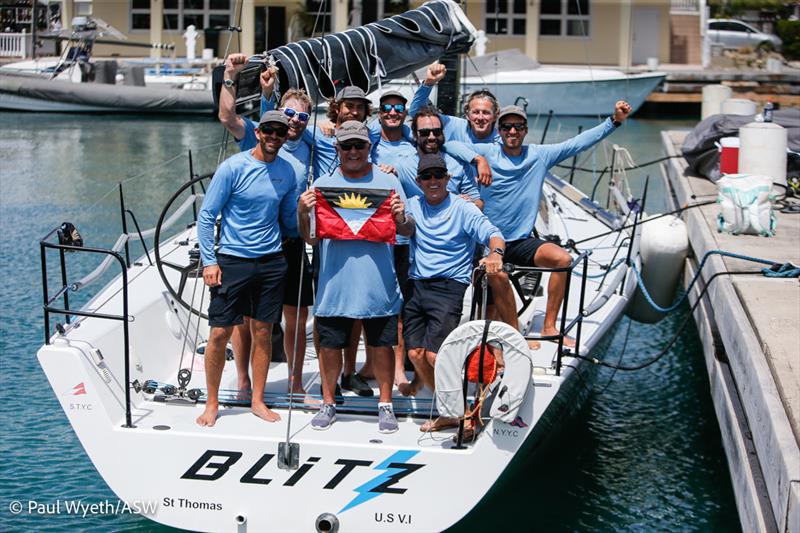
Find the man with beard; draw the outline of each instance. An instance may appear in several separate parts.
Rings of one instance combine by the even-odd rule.
[[[394,267],[392,244],[362,240],[335,240],[310,236],[310,213],[316,206],[316,193],[310,190],[301,194],[298,209],[300,231],[307,243],[320,245],[321,264],[315,310],[317,328],[320,342],[320,361],[323,395],[323,404],[311,423],[313,429],[327,430],[336,419],[334,390],[342,367],[342,349],[349,347],[354,323],[361,320],[373,358],[372,365],[379,387],[378,428],[381,433],[394,433],[398,428],[391,401],[393,370],[392,348],[397,342],[397,318],[402,301]],[[341,163],[333,173],[318,179],[314,186],[355,189],[391,189],[390,210],[399,234],[408,235],[413,230],[413,219],[405,217],[403,192],[397,178],[380,170],[369,162],[370,145],[368,128],[358,121],[347,121],[336,130],[336,146]]]
[[[478,90],[469,94],[466,99],[463,110],[466,119],[442,114],[441,119],[445,137],[449,141],[457,141],[475,144],[500,142],[500,137],[495,127],[495,121],[499,105],[494,95],[489,90]],[[443,64],[434,63],[428,67],[425,80],[418,88],[410,106],[409,113],[412,118],[423,108],[428,106],[429,99],[433,87],[445,77],[446,68]]]
[[[307,259],[303,242],[296,230],[284,230],[283,250],[287,261],[287,282],[285,288],[283,314],[286,328],[283,336],[285,353],[291,370],[289,393],[305,394],[302,384],[302,371],[306,345],[305,326],[308,314],[308,308],[313,302],[311,267]],[[298,195],[306,188],[310,155],[309,145],[301,140],[310,119],[311,101],[305,91],[300,89],[290,89],[282,96],[279,110],[287,117],[289,126],[287,139],[278,154],[294,168]],[[221,88],[219,116],[220,121],[233,136],[242,151],[251,149],[257,145],[257,125],[247,117],[238,116],[235,111],[235,84],[239,74],[246,65],[247,55],[238,53],[229,55],[225,62],[225,80],[231,80]],[[248,370],[251,347],[251,339],[249,319],[246,315],[243,324],[236,327],[231,338],[239,377],[238,387],[240,391],[247,391],[251,388]],[[265,71],[261,76],[262,93],[271,94],[275,79],[273,71]],[[300,275],[301,261],[303,261],[302,292]],[[299,309],[297,296],[300,292]],[[296,331],[299,323],[300,331]]]
[[[208,310],[210,331],[205,357],[207,399],[204,413],[196,419],[200,426],[214,426],[219,408],[218,392],[225,361],[225,348],[235,325],[242,323],[245,315],[250,317],[253,345],[252,350],[253,392],[251,406],[253,413],[269,422],[280,420],[280,416],[265,405],[263,399],[271,353],[271,336],[273,324],[280,319],[286,264],[281,245],[281,226],[296,230],[296,180],[291,165],[277,155],[288,134],[288,120],[282,112],[272,111],[262,115],[256,134],[258,144],[254,149],[236,154],[222,163],[211,181],[198,216],[198,237],[203,265],[203,280],[211,289],[211,299]],[[214,226],[218,214],[222,215],[218,251],[214,253]]]
[[[556,244],[531,236],[538,211],[545,176],[553,166],[591,147],[615,131],[628,116],[632,108],[626,101],[617,101],[612,115],[597,126],[561,143],[543,145],[523,144],[527,131],[527,116],[524,110],[517,106],[507,106],[500,110],[496,123],[504,144],[476,144],[471,147],[486,157],[492,168],[493,179],[491,185],[481,187],[481,197],[484,201],[484,211],[492,223],[499,228],[506,240],[505,261],[521,266],[534,266],[548,268],[566,268],[572,261],[569,253]],[[567,272],[555,272],[550,275],[542,336],[548,337],[560,334],[556,324],[557,314],[565,295]],[[575,344],[572,338],[564,338],[564,344],[571,347]]]

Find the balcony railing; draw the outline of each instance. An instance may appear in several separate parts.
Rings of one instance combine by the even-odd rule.
[[[0,33],[0,57],[16,57],[25,58],[30,47],[28,43],[32,37],[23,30],[21,33]]]
[[[670,0],[670,12],[695,13],[699,13],[700,9],[700,0]]]

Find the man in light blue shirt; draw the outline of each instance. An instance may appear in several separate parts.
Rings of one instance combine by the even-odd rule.
[[[505,261],[522,266],[535,266],[547,268],[564,268],[570,265],[572,256],[558,245],[531,236],[537,214],[545,177],[547,173],[554,165],[591,147],[612,133],[627,117],[631,110],[630,105],[623,101],[617,101],[613,115],[597,126],[561,143],[544,145],[523,144],[527,131],[527,116],[524,110],[517,106],[507,106],[499,111],[497,125],[504,144],[500,145],[475,144],[472,148],[487,158],[492,168],[492,183],[488,186],[481,186],[481,197],[484,201],[484,211],[491,221],[501,230],[507,242]],[[550,274],[542,337],[552,337],[560,334],[556,324],[557,314],[563,300],[566,286],[566,272],[559,272]],[[517,316],[514,309],[502,309],[497,301],[500,316]],[[574,339],[564,338],[565,345],[574,347]]]
[[[485,266],[487,274],[494,275],[501,271],[505,244],[502,234],[473,203],[450,192],[447,186],[449,177],[446,164],[440,154],[422,154],[419,160],[417,181],[424,194],[424,198],[416,197],[410,198],[407,203],[407,213],[416,221],[411,240],[410,297],[404,306],[403,313],[405,324],[404,334],[410,357],[417,372],[411,384],[399,390],[405,395],[415,395],[422,383],[434,391],[434,370],[436,356],[444,340],[460,323],[464,294],[471,281],[474,252],[476,244],[488,245],[490,253],[479,262]],[[423,425],[422,431],[438,430],[457,425],[457,420],[441,418]]]
[[[392,245],[385,242],[321,239],[311,236],[309,213],[317,206],[315,191],[306,191],[300,197],[298,212],[301,234],[309,244],[320,244],[321,265],[315,307],[316,324],[319,336],[323,402],[319,412],[312,421],[312,429],[327,430],[336,419],[335,386],[342,367],[342,349],[349,347],[353,324],[361,319],[373,359],[373,369],[379,388],[378,430],[384,433],[397,432],[398,426],[392,409],[393,361],[392,346],[397,343],[397,318],[402,302],[394,266]],[[383,172],[369,161],[370,145],[368,128],[358,121],[347,121],[336,130],[336,142],[340,165],[334,173],[319,178],[314,187],[335,187],[353,189],[393,190],[391,197],[391,212],[398,233],[408,235],[413,229],[413,220],[405,216],[403,191],[395,176]]]
[[[211,289],[211,299],[208,310],[210,331],[205,357],[207,399],[204,413],[196,419],[200,426],[214,426],[219,408],[218,394],[221,376],[225,362],[225,348],[236,325],[242,323],[245,315],[251,316],[253,386],[251,407],[254,414],[269,422],[279,421],[280,416],[265,405],[263,399],[271,352],[271,334],[273,324],[280,319],[286,263],[281,246],[281,226],[296,231],[296,180],[291,165],[277,156],[288,134],[288,121],[282,112],[272,111],[261,117],[256,135],[259,143],[254,149],[236,154],[222,163],[210,183],[198,216],[197,230],[205,282]],[[214,225],[219,214],[222,214],[218,251],[214,252]]]

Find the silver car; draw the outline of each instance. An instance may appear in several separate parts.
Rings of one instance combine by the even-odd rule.
[[[735,49],[745,47],[749,47],[754,49],[771,47],[776,50],[780,50],[782,45],[781,39],[775,35],[764,33],[749,25],[741,21],[729,19],[710,19],[708,22],[708,31],[707,33],[711,43],[720,43],[727,49]]]

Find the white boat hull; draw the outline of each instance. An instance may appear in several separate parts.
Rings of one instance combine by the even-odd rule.
[[[323,433],[309,427],[314,413],[295,408],[291,415],[290,441],[299,445],[299,469],[288,471],[277,468],[279,444],[286,439],[288,414],[279,397],[287,388],[286,364],[272,363],[266,392],[282,421],[268,424],[252,415],[247,407],[224,408],[214,428],[201,428],[194,423],[204,404],[184,405],[154,401],[153,397],[131,391],[132,427],[125,427],[125,371],[121,348],[123,336],[119,322],[85,317],[39,350],[38,359],[57,397],[89,457],[112,490],[131,507],[147,506],[143,515],[163,524],[198,531],[314,531],[317,519],[328,512],[337,518],[341,531],[442,531],[460,521],[502,478],[521,450],[537,450],[552,434],[552,428],[563,423],[563,417],[578,407],[590,365],[578,359],[566,357],[560,376],[554,369],[555,344],[544,341],[542,349],[530,352],[533,368],[530,385],[516,420],[509,425],[493,418],[466,449],[452,449],[453,430],[430,434],[420,433],[419,424],[434,413],[429,395],[410,399],[394,397],[400,430],[390,435],[378,433],[375,400],[347,396],[334,425]],[[164,290],[156,269],[145,260],[129,268],[130,381],[153,379],[173,383],[178,368],[192,368],[190,387],[204,387],[203,357],[183,350],[183,331],[198,331],[198,338],[208,338],[206,320],[186,322],[187,315]],[[617,289],[597,311],[584,319],[580,352],[603,358],[592,351],[623,311],[635,286],[634,275],[628,275],[621,291]],[[569,237],[579,241],[609,228],[565,197],[548,189],[562,209],[558,216],[551,214],[545,231],[564,231],[559,224],[569,221]],[[114,314],[122,313],[121,280],[117,277],[83,308]],[[180,264],[195,239],[192,228],[161,244],[162,256]],[[597,265],[613,262],[613,235],[598,241],[589,274],[604,273]],[[544,308],[542,298],[537,298],[520,319],[525,332],[540,331]],[[319,394],[318,364],[311,349],[305,360],[303,381],[308,391]],[[587,304],[604,284],[628,269],[613,271],[604,282],[599,276],[587,279]],[[580,277],[573,276],[567,316],[578,314]],[[233,361],[226,363],[221,389],[235,389],[235,367]],[[100,349],[106,358],[99,365],[92,349]],[[201,283],[194,289],[199,297],[205,289]],[[168,269],[173,283],[178,275]]]

